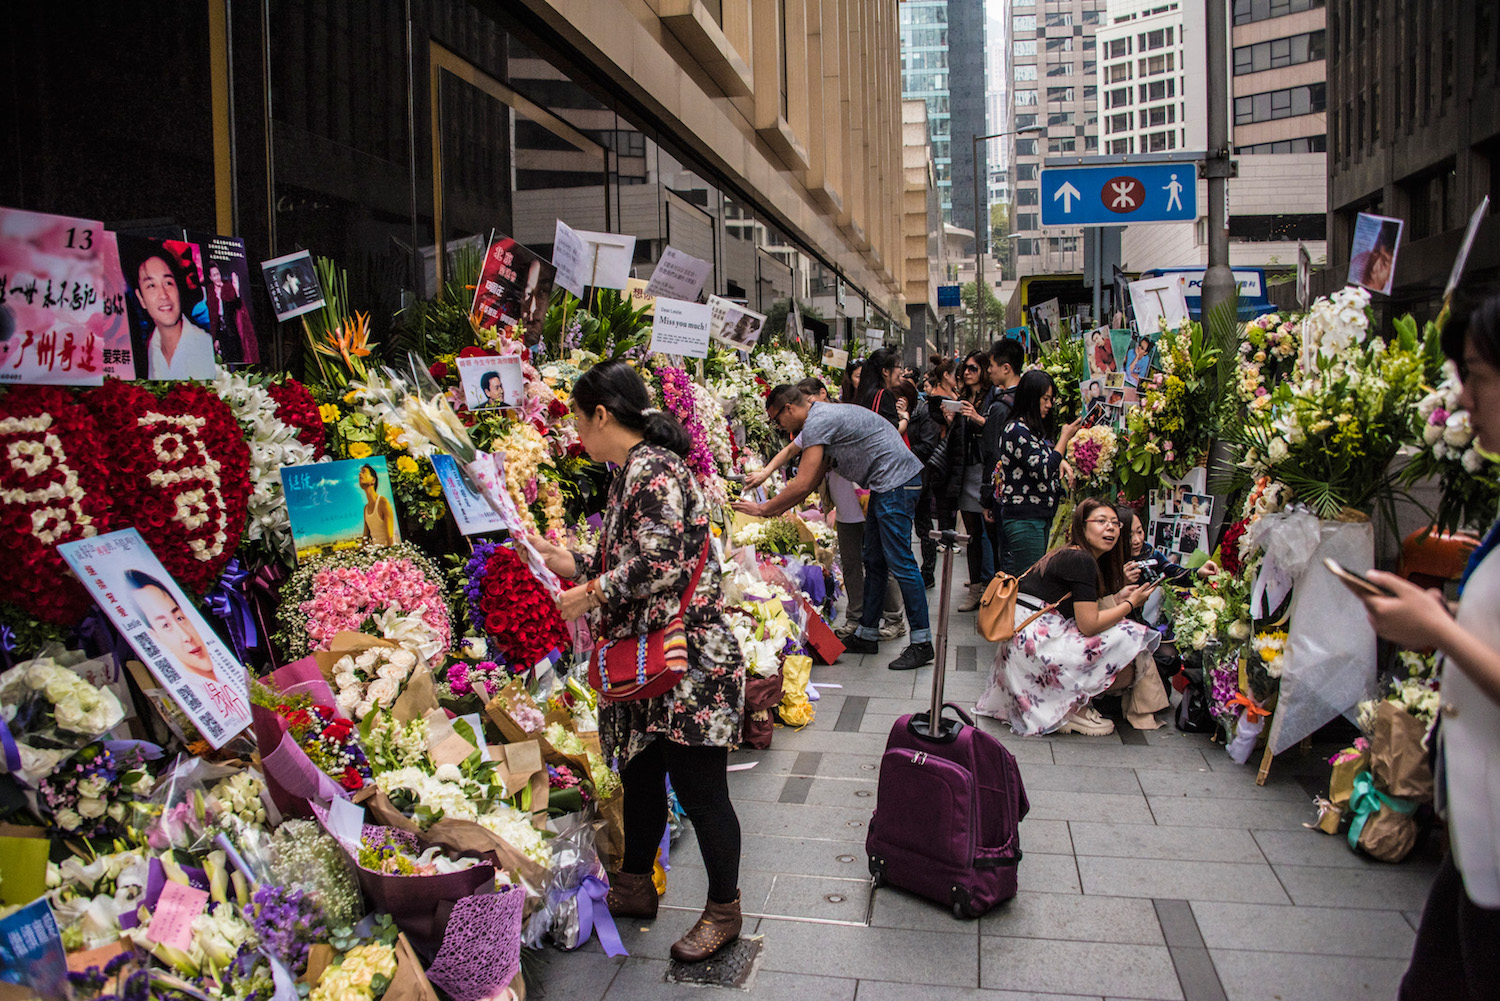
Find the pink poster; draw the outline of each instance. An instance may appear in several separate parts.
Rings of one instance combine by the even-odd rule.
[[[73,385],[101,385],[104,377],[102,332],[107,324],[103,253],[105,230],[100,222],[0,207],[0,383],[39,383]]]

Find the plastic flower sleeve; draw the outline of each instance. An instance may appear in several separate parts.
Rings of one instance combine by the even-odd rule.
[[[541,906],[526,922],[523,942],[529,948],[541,948],[546,936],[566,952],[586,944],[591,934],[597,931],[604,951],[611,956],[627,955],[604,901],[608,888],[608,876],[595,850],[594,821],[583,818],[562,832],[553,842],[553,866]]]
[[[1278,706],[1270,725],[1269,738],[1272,754],[1281,754],[1342,713],[1353,720],[1357,704],[1374,693],[1377,666],[1376,638],[1360,600],[1322,566],[1324,558],[1331,558],[1357,574],[1374,566],[1374,535],[1371,523],[1322,522],[1319,543],[1294,587],[1288,630],[1287,663],[1281,679]]]

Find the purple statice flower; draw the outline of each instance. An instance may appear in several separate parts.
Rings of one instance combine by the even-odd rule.
[[[581,321],[575,317],[564,330],[562,340],[562,349],[565,353],[581,347],[582,339],[582,326]]]
[[[252,902],[244,908],[245,916],[252,924],[261,948],[278,959],[293,972],[299,974],[305,969],[311,945],[327,939],[329,933],[320,906],[302,888],[264,885],[255,891]]]

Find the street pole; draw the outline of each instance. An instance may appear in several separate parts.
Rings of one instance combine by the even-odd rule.
[[[986,247],[982,249],[980,239],[981,201],[981,189],[978,166],[978,148],[982,137],[975,135],[972,139],[972,160],[974,179],[974,200],[976,277],[977,347],[983,349],[985,342],[984,316],[985,304],[983,297],[983,258]]]
[[[1229,264],[1229,237],[1227,223],[1227,181],[1235,173],[1229,150],[1228,93],[1228,0],[1206,0],[1207,64],[1208,111],[1207,116],[1207,155],[1203,165],[1208,197],[1207,220],[1208,266],[1203,279],[1201,309],[1205,320],[1214,307],[1233,298],[1236,286]]]

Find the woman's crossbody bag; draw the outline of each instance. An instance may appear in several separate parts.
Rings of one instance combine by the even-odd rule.
[[[1018,577],[1002,571],[997,573],[988,585],[982,598],[978,612],[979,631],[988,640],[996,643],[1009,641],[1015,633],[1029,625],[1044,614],[1053,611],[1071,596],[1072,592],[1068,592],[1059,600],[1045,606],[1017,625],[1015,618],[1020,579],[1039,565],[1040,561]]]
[[[676,686],[688,669],[689,659],[684,617],[705,567],[711,545],[710,536],[685,591],[678,613],[662,628],[627,639],[602,641],[595,647],[589,662],[589,683],[605,701],[628,701],[652,698],[669,692]]]

